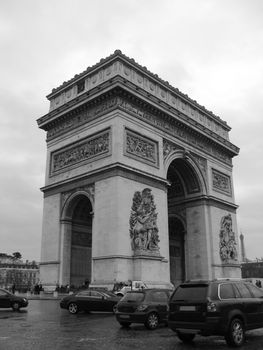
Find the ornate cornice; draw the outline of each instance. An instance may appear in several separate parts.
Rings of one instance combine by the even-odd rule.
[[[230,165],[232,165],[231,158],[238,154],[239,149],[228,141],[204,127],[197,124],[192,120],[181,113],[179,114],[172,111],[163,111],[142,99],[134,95],[120,87],[116,88],[68,112],[60,115],[48,122],[48,116],[43,117],[42,127],[48,131],[46,140],[50,140],[78,127],[116,109],[122,110],[151,125],[175,138],[187,143],[192,146]]]
[[[157,99],[160,103],[164,103],[171,108],[175,108],[181,113],[186,115],[197,123],[202,125],[224,138],[228,140],[228,132],[230,128],[226,123],[213,113],[172,86],[167,82],[161,79],[155,74],[151,73],[146,67],[143,67],[117,50],[111,55],[105,59],[100,60],[96,65],[89,67],[83,72],[72,79],[53,90],[51,94],[47,96],[51,103],[50,111],[59,111],[62,106],[67,105],[74,99],[80,99],[98,89],[103,89],[104,84],[108,85],[112,83],[116,77],[121,77],[127,82],[135,86],[139,93],[145,92],[150,97]]]

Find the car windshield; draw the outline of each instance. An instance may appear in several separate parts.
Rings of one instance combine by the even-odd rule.
[[[208,285],[201,284],[199,285],[182,285],[177,288],[172,298],[173,301],[186,301],[191,300],[200,301],[206,300],[207,294]]]
[[[126,293],[122,299],[122,301],[131,302],[139,302],[143,300],[145,296],[145,293],[139,292],[130,292]]]

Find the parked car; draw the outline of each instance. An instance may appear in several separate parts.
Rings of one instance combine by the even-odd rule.
[[[114,293],[119,296],[123,297],[128,291],[135,290],[139,290],[143,288],[147,288],[146,284],[142,281],[129,281],[127,282],[115,283],[113,290]]]
[[[152,330],[158,327],[159,323],[167,322],[168,310],[168,304],[169,298],[172,293],[172,290],[164,289],[141,289],[143,290],[128,291],[124,296],[119,302],[116,307],[115,314],[117,320],[121,326],[125,327],[129,327],[133,323],[143,323],[148,329]]]
[[[15,295],[4,289],[0,288],[0,308],[11,308],[15,311],[19,311],[20,308],[26,307],[28,306],[28,302],[27,298],[22,297]]]
[[[80,311],[87,311],[85,312],[94,311],[101,311],[114,312],[114,308],[117,302],[121,299],[113,293],[109,291],[98,289],[100,290],[92,289],[88,289],[86,290],[82,290],[78,292],[74,293],[63,298],[60,302],[60,307],[63,309],[67,309],[71,314],[75,314]]]
[[[184,342],[188,342],[193,340],[196,334],[200,334],[204,336],[215,335],[220,335],[224,336],[226,341],[229,346],[238,347],[244,343],[245,337],[245,331],[263,327],[263,291],[254,285],[244,280],[232,279],[220,279],[211,281],[192,281],[179,285],[171,296],[169,307],[168,324],[171,329],[176,332],[179,338]]]

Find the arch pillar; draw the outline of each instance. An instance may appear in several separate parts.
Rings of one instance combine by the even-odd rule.
[[[60,248],[61,246],[60,261],[61,261],[60,265],[59,284],[61,285],[65,285],[70,284],[70,271],[71,255],[71,251],[72,229],[72,222],[69,220],[61,220],[61,243]]]

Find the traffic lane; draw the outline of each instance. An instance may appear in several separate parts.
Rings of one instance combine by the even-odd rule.
[[[18,312],[14,312],[11,310],[0,309],[0,350],[26,350],[66,349],[70,349],[115,350],[127,350],[135,347],[138,349],[158,349],[162,350],[193,349],[228,349],[223,337],[211,337],[205,338],[197,336],[194,345],[186,345],[181,343],[173,332],[168,328],[164,326],[160,326],[157,330],[153,331],[146,330],[143,325],[133,325],[128,329],[121,328],[115,319],[114,315],[110,313],[80,313],[76,315],[69,314],[67,310],[61,310],[57,300],[35,300],[30,302],[29,307]],[[243,348],[249,350],[254,350],[263,348],[263,329],[251,332],[247,336],[247,341]]]

